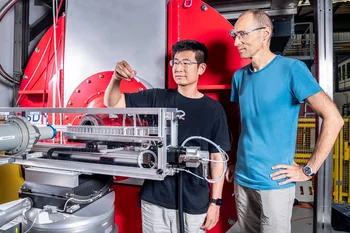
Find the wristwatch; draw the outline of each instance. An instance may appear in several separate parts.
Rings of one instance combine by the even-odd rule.
[[[304,165],[303,169],[303,173],[307,176],[312,177],[316,174],[313,172],[313,170],[310,166],[306,165]]]
[[[211,201],[209,202],[216,204],[217,206],[221,206],[222,204],[222,199],[211,199]]]

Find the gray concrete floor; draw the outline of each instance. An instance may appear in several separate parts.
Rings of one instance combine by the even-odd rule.
[[[302,208],[298,207],[294,207],[293,211],[292,222],[292,233],[312,233],[313,231],[312,220],[313,222],[313,209]],[[238,226],[237,222],[227,233],[241,233],[238,227]],[[336,231],[332,229],[332,233],[345,233],[342,231]]]

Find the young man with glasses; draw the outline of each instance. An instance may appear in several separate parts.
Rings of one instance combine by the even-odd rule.
[[[235,24],[234,43],[237,47],[242,58],[249,58],[252,63],[235,72],[233,76],[232,85],[231,101],[240,103],[241,131],[237,154],[237,161],[235,167],[231,166],[226,175],[227,181],[232,181],[234,172],[236,202],[239,224],[242,233],[287,233],[291,232],[291,221],[292,211],[295,195],[295,182],[310,180],[318,170],[330,152],[337,136],[343,124],[343,120],[334,104],[317,83],[304,63],[294,59],[287,58],[273,54],[269,47],[271,39],[273,26],[270,18],[263,10],[251,10],[241,15]],[[308,102],[314,110],[323,120],[321,132],[314,151],[307,164],[299,165],[293,163],[295,153],[299,108],[304,101]]]
[[[178,89],[151,89],[134,93],[120,93],[120,83],[122,79],[129,80],[136,75],[136,71],[132,69],[126,61],[118,62],[115,68],[114,74],[106,90],[104,102],[107,107],[123,108],[128,107],[158,107],[177,108],[185,112],[185,119],[178,122],[178,141],[180,145],[189,136],[200,136],[210,139],[226,151],[230,150],[229,136],[226,116],[222,106],[216,101],[198,91],[197,85],[199,77],[205,72],[208,54],[205,45],[193,40],[186,40],[176,43],[172,48],[173,58],[170,63],[174,80],[178,84]],[[167,177],[162,181],[145,180],[140,194],[141,200],[143,233],[167,232],[178,233],[177,198],[177,175]],[[219,213],[222,200],[223,179],[212,185],[211,198],[208,182],[187,173],[183,173],[183,201],[185,232],[190,233],[204,232],[214,227],[219,219]],[[219,152],[206,141],[189,141],[190,146],[200,146],[202,150],[210,151],[211,160],[223,160]],[[210,164],[211,175],[213,179],[220,177],[224,170],[223,163],[218,162]],[[201,167],[190,170],[201,177]]]

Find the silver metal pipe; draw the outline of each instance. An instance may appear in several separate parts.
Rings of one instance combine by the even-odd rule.
[[[10,124],[2,124],[4,125],[0,125],[0,151],[5,151],[14,149],[20,146],[22,142],[22,135],[20,130],[16,125]]]
[[[31,207],[31,202],[29,198],[23,198],[25,199],[18,200],[8,203],[1,205],[0,206],[0,226],[2,226],[19,216],[21,215],[24,210],[29,210]]]
[[[51,157],[58,157],[58,154],[63,154],[65,153],[70,154],[71,159],[87,161],[96,162],[100,161],[101,158],[110,158],[114,163],[121,164],[137,165],[138,163],[138,156],[140,152],[119,151],[116,153],[101,154],[85,153],[79,152],[81,153],[73,152],[68,152],[70,151],[65,152],[59,151],[58,153],[54,152]]]
[[[332,1],[326,0],[319,0],[315,2],[314,12],[316,12],[317,26],[317,47],[318,51],[316,59],[318,81],[320,85],[330,98],[333,98],[333,34]],[[332,197],[332,154],[331,152],[318,172],[316,185],[315,200],[313,223],[313,233],[331,233],[331,219]],[[322,120],[320,117],[318,127],[320,133]]]
[[[40,126],[42,127],[37,127],[37,130],[38,128],[40,134],[39,139],[40,140],[52,139],[52,138],[56,136],[56,129],[54,127],[50,126]]]
[[[34,108],[4,107],[0,107],[0,113],[19,113],[26,112],[28,115],[36,113],[63,113],[65,114],[72,113],[76,114],[77,113],[104,114],[135,114],[160,115],[160,112],[174,112],[178,109],[174,108],[119,108]]]
[[[296,8],[281,9],[269,10],[265,10],[265,12],[271,16],[291,15],[296,15],[297,13],[297,8],[295,7]],[[220,14],[226,19],[229,20],[233,20],[238,19],[238,17],[245,11],[239,11],[235,12],[224,12]]]
[[[4,124],[0,125],[0,151],[12,151],[9,154],[29,152],[32,146],[39,140],[44,140],[53,138],[56,134],[56,130],[51,126],[38,127],[34,125],[31,125],[29,121],[22,117],[11,117]]]

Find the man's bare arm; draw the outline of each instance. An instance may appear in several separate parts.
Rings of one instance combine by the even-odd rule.
[[[114,70],[114,73],[109,84],[105,90],[104,101],[105,106],[112,108],[112,107],[117,108],[124,108],[126,107],[125,98],[124,94],[121,94],[120,87],[121,82],[123,79],[127,81],[130,81],[133,76],[136,75],[136,71],[131,68],[129,64],[125,61],[124,60],[117,63]]]

